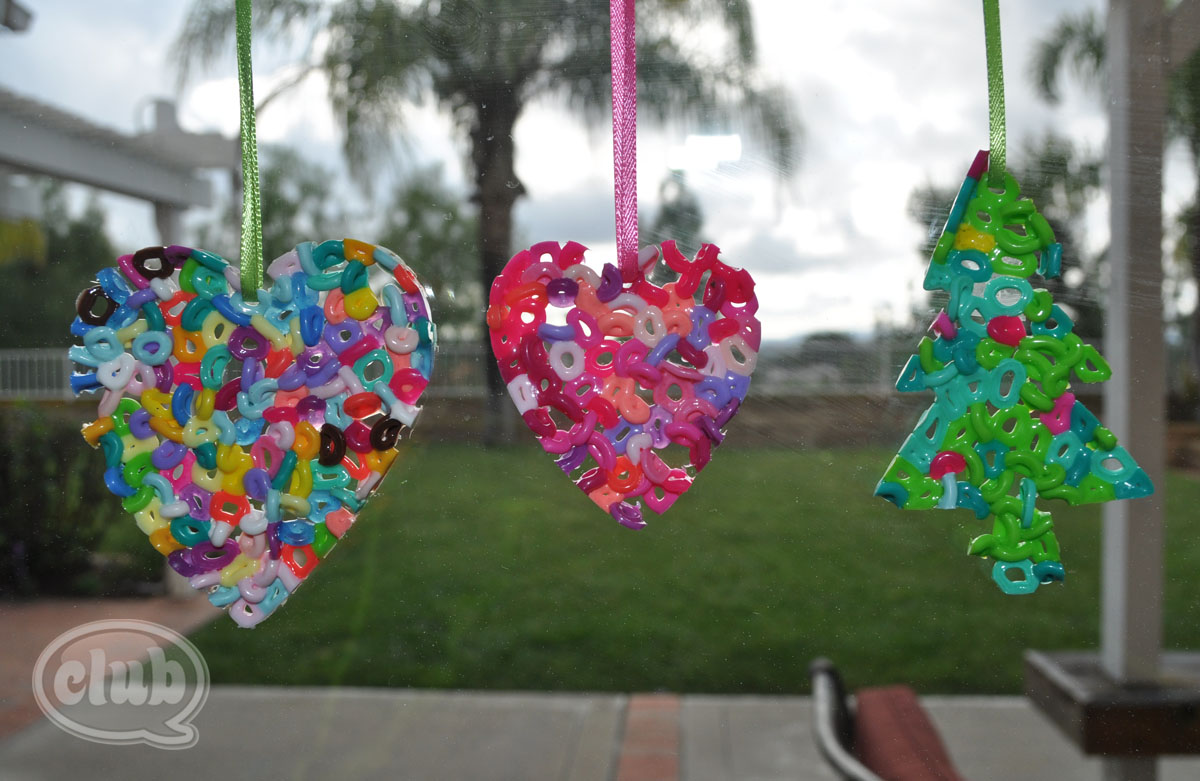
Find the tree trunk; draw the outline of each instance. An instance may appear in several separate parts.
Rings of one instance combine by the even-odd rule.
[[[479,245],[481,256],[480,267],[485,303],[493,281],[511,257],[512,213],[515,202],[525,191],[515,174],[513,128],[520,110],[519,101],[511,85],[499,85],[480,92],[476,110],[476,122],[471,131],[472,157],[477,187],[475,197],[479,205]],[[497,365],[491,357],[489,332],[485,324],[482,335],[484,345],[487,406],[483,443],[490,445],[512,440],[514,425],[505,400],[506,390]]]
[[[1198,182],[1197,191],[1188,219],[1188,251],[1192,276],[1200,296],[1200,182]],[[1192,389],[1192,396],[1196,394],[1196,388],[1200,386],[1200,300],[1191,316],[1190,350]],[[1191,411],[1194,418],[1200,420],[1200,405]]]

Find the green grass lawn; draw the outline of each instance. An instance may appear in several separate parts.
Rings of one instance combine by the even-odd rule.
[[[436,444],[409,448],[352,531],[286,606],[252,632],[223,617],[194,636],[218,683],[633,691],[806,693],[808,662],[820,654],[836,660],[853,686],[906,681],[925,693],[1014,693],[1020,690],[1022,650],[1096,647],[1098,638],[1100,512],[1053,502],[1068,580],[1029,597],[1004,597],[990,581],[990,563],[966,556],[967,541],[985,527],[966,511],[903,512],[870,495],[891,451],[722,450],[694,488],[665,516],[637,533],[618,526],[569,484],[543,453],[532,447],[484,451],[468,445]],[[1200,566],[1200,480],[1173,474],[1168,495],[1167,643],[1173,647],[1200,647],[1195,574]]]

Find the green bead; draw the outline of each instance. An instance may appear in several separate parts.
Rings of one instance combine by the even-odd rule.
[[[290,449],[284,455],[276,475],[272,480],[272,486],[275,490],[284,491],[288,486],[298,460],[297,454]]]
[[[196,456],[196,463],[206,470],[212,470],[217,469],[217,450],[216,445],[212,442],[207,442],[193,449]]]
[[[319,523],[314,526],[314,538],[311,544],[313,550],[319,558],[324,558],[337,542],[337,538],[327,529],[324,523]]]

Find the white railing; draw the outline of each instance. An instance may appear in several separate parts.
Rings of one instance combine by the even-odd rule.
[[[73,396],[68,380],[72,370],[65,348],[45,348],[41,349],[0,349],[0,400],[70,400]]]
[[[755,394],[790,396],[837,393],[889,393],[897,368],[908,356],[897,352],[870,360],[858,361],[840,369],[829,367],[807,367],[786,358],[760,363],[753,384]],[[73,370],[65,348],[0,350],[0,400],[58,401],[73,399],[69,379]],[[482,398],[484,394],[484,361],[494,360],[482,344],[471,342],[444,342],[436,349],[434,381],[427,390],[429,398]]]

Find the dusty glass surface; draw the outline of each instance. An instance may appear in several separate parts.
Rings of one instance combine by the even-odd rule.
[[[354,3],[330,4],[311,19],[275,17],[255,40],[268,259],[301,241],[352,235],[392,247],[428,282],[443,338],[423,414],[377,501],[308,586],[250,635],[221,620],[194,636],[219,683],[340,684],[454,688],[803,693],[811,657],[830,655],[857,684],[906,681],[929,693],[1017,693],[1023,648],[1095,647],[1099,643],[1100,511],[1051,502],[1067,577],[1028,598],[1003,597],[991,582],[991,564],[965,555],[970,540],[991,530],[966,510],[902,512],[871,493],[931,396],[895,392],[894,381],[943,303],[921,288],[931,250],[974,153],[987,145],[988,122],[982,15],[974,2],[642,2],[639,34],[662,47],[644,56],[637,178],[643,242],[717,243],[725,262],[751,271],[757,284],[763,338],[749,397],[710,465],[673,509],[638,532],[621,528],[568,483],[503,400],[504,418],[492,418],[486,400],[482,272],[537,241],[582,242],[597,267],[615,255],[604,4],[448,1],[391,6],[365,26],[341,17]],[[6,119],[68,129],[56,170],[30,170],[8,146],[0,173],[0,273],[4,273],[3,348],[66,348],[71,303],[100,265],[146,245],[180,243],[236,255],[237,88],[229,22],[211,51],[185,29],[189,4],[38,2],[30,29],[0,35],[0,86]],[[1103,349],[1108,288],[1107,87],[1087,46],[1104,22],[1099,2],[1011,0],[1003,5],[1010,166],[1064,244],[1062,284],[1054,292],[1085,338]],[[1193,597],[1197,389],[1193,350],[1197,76],[1189,59],[1167,95],[1162,257],[1171,475],[1153,475],[1167,501],[1165,640],[1170,648],[1200,643]],[[112,172],[91,165],[117,142],[86,124],[137,139],[158,127],[172,154],[204,164],[196,176],[212,202],[167,215],[142,200],[73,183],[45,193],[45,173],[97,183]],[[89,539],[112,557],[144,556],[147,545],[113,498],[96,496],[109,518]],[[45,491],[13,491],[7,515],[40,514],[72,489],[57,475]],[[90,419],[90,406],[34,403],[35,415]],[[78,575],[46,574],[54,588],[118,589]],[[9,589],[39,594],[50,587],[16,566]],[[1036,61],[1043,44],[1064,55],[1040,87]],[[168,98],[181,131],[220,138],[170,142]],[[0,371],[4,398],[35,398],[45,388],[10,389]],[[85,449],[66,429],[54,457]],[[1094,385],[1079,394],[1098,412],[1103,404]],[[733,100],[747,89],[762,100],[750,109]],[[180,51],[195,54],[178,89]]]

